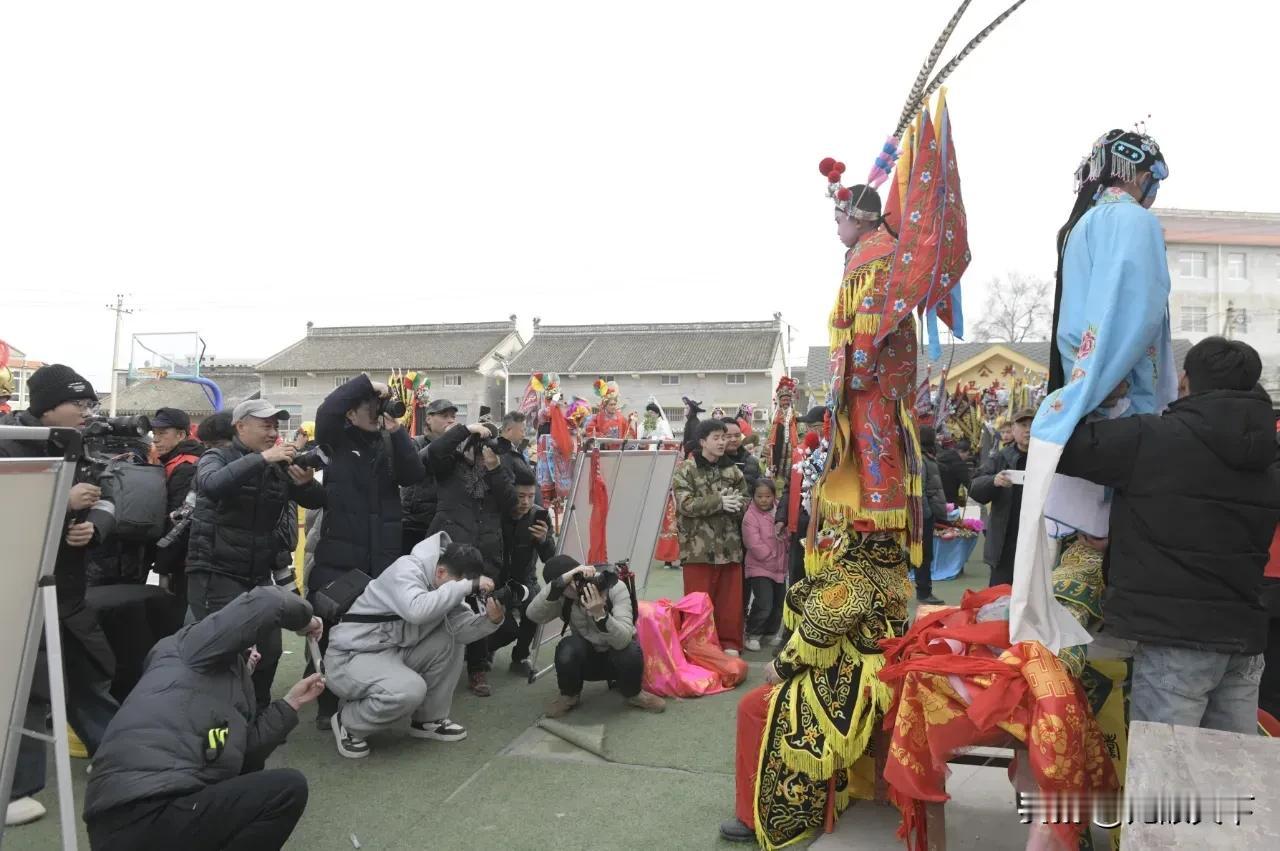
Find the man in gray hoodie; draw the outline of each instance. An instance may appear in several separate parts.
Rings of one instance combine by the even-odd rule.
[[[411,714],[410,736],[449,742],[465,739],[466,729],[448,718],[467,643],[482,639],[498,629],[506,614],[500,603],[487,595],[495,589],[492,579],[482,575],[484,560],[475,546],[451,543],[446,533],[438,533],[417,544],[409,555],[402,556],[369,583],[338,624],[331,629],[324,659],[327,685],[342,701],[341,708],[330,719],[339,755],[361,759],[369,754],[368,735],[392,727]],[[483,611],[477,613],[463,600],[474,595],[484,595]]]

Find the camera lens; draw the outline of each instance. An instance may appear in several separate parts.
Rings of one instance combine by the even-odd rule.
[[[383,401],[381,408],[381,412],[395,419],[401,419],[405,414],[407,409],[403,401],[397,397],[392,397]]]

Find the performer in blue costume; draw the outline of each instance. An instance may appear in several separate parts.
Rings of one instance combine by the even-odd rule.
[[[1046,503],[1053,503],[1055,518],[1105,515],[1106,494],[1081,481],[1054,475],[1063,448],[1078,422],[1088,416],[1112,417],[1161,411],[1177,396],[1177,376],[1173,356],[1167,303],[1170,287],[1163,235],[1158,219],[1148,211],[1168,170],[1158,144],[1143,132],[1115,129],[1098,139],[1077,172],[1077,199],[1071,215],[1057,236],[1059,258],[1050,361],[1050,391],[1033,422],[1016,553],[1010,626],[1012,641],[1038,640],[1054,651],[1091,640],[1081,625],[1054,598],[1051,580],[1056,548],[1045,532]],[[1094,535],[1106,529],[1088,529]]]

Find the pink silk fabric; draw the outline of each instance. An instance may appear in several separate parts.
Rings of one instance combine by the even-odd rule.
[[[747,662],[723,653],[716,634],[711,601],[706,593],[694,592],[673,603],[667,599],[640,602],[637,636],[644,655],[643,689],[657,695],[671,697],[697,697],[729,690],[744,680],[748,670]]]

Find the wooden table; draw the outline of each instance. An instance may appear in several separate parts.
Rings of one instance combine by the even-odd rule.
[[[1154,849],[1249,849],[1280,848],[1280,740],[1262,736],[1134,721],[1129,728],[1126,794],[1133,810],[1132,822],[1122,828],[1122,850],[1135,851]],[[1159,823],[1160,817],[1168,823],[1177,810],[1170,799],[1176,795],[1198,802],[1200,823],[1188,825],[1185,813],[1180,824]],[[1251,795],[1254,800],[1236,800]]]

